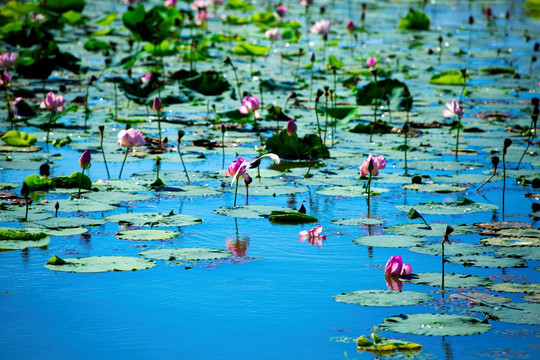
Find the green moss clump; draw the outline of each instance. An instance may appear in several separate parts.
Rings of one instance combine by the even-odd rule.
[[[43,233],[44,232],[35,233],[31,233],[23,231],[4,230],[0,230],[0,239],[5,240],[24,240],[37,241],[47,237],[47,234]]]

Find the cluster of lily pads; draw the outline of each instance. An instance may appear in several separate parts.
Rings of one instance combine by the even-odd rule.
[[[81,235],[89,228],[112,222],[128,227],[114,235],[121,240],[142,241],[175,239],[181,233],[163,228],[197,225],[204,221],[193,215],[157,212],[118,213],[127,204],[145,203],[160,194],[220,202],[214,213],[235,218],[265,219],[281,227],[317,223],[316,227],[298,232],[298,241],[321,247],[333,234],[323,234],[323,226],[359,226],[370,235],[354,238],[353,243],[367,247],[407,248],[414,253],[441,256],[441,272],[413,272],[420,264],[403,263],[401,253],[391,257],[381,274],[389,289],[349,291],[333,297],[337,302],[367,306],[406,306],[435,301],[428,293],[402,290],[405,283],[438,287],[444,297],[452,287],[468,290],[449,295],[469,302],[471,315],[445,314],[401,314],[388,317],[374,330],[369,341],[364,335],[355,340],[358,350],[384,354],[396,351],[419,351],[422,345],[400,340],[379,338],[377,329],[418,335],[441,336],[478,334],[491,330],[488,320],[538,325],[538,285],[500,282],[467,273],[445,273],[445,263],[490,268],[527,267],[527,261],[539,261],[540,232],[529,223],[505,222],[505,216],[515,217],[515,208],[505,212],[507,179],[513,179],[527,190],[540,188],[537,129],[539,111],[537,70],[533,54],[528,71],[516,72],[508,50],[496,54],[505,65],[475,67],[470,34],[474,29],[508,36],[489,6],[483,9],[484,22],[479,23],[471,16],[449,40],[458,44],[451,52],[441,34],[427,53],[434,65],[420,71],[410,55],[402,57],[383,50],[366,52],[366,46],[380,31],[366,20],[379,6],[362,4],[360,22],[332,20],[324,7],[317,11],[314,1],[301,0],[298,4],[271,4],[264,8],[242,0],[148,1],[124,0],[118,10],[98,17],[87,16],[85,0],[10,1],[0,8],[0,66],[4,69],[0,80],[5,102],[0,168],[35,172],[14,184],[2,183],[2,189],[20,189],[18,193],[0,193],[0,250],[46,248],[52,237]],[[133,271],[155,267],[157,260],[189,266],[200,261],[247,256],[247,244],[238,248],[228,239],[225,249],[193,247],[171,248],[162,245],[140,252],[138,257],[117,256],[63,257],[53,254],[45,266],[50,271],[77,272]],[[305,193],[331,199],[366,198],[366,208],[352,209],[351,217],[320,224],[318,214],[300,207],[260,205],[266,199]],[[411,222],[383,227],[384,235],[371,235],[371,230],[385,224],[385,216],[376,210],[391,190],[400,194],[410,191],[432,194],[435,199],[395,208]],[[409,34],[408,52],[430,44],[430,18],[421,9],[410,9],[400,18],[396,28]],[[477,212],[501,213],[502,221],[470,225],[427,222],[428,215],[461,216]],[[79,169],[68,176],[50,176],[62,160],[62,147],[80,152]],[[501,93],[474,85],[494,79],[517,93],[512,105],[490,102]],[[540,215],[539,194],[529,193],[532,211],[526,211],[535,227]],[[481,197],[494,182],[499,199],[478,202],[461,195]],[[450,240],[450,235],[481,234],[478,244]],[[486,292],[526,292],[522,303]],[[421,91],[428,84],[437,90],[439,100],[435,103]],[[488,155],[485,162],[470,160],[480,149]],[[458,194],[459,199],[436,201],[440,194]],[[245,205],[236,204],[243,180]],[[144,171],[145,159],[154,161],[153,171]],[[537,2],[529,0],[524,7],[538,10]],[[262,159],[273,160],[269,169],[263,167]],[[534,95],[521,99],[519,93],[527,91]],[[83,40],[72,46],[77,35]]]

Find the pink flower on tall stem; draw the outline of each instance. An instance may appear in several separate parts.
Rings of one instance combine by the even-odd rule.
[[[85,170],[90,168],[91,166],[91,155],[89,151],[87,150],[85,150],[81,156],[79,160],[79,162],[81,169]]]
[[[331,29],[331,25],[330,21],[324,19],[318,21],[311,27],[310,32],[313,33],[324,35],[328,35],[330,33]]]
[[[347,23],[346,28],[349,34],[350,33],[351,33],[355,31],[356,29],[356,27],[353,21],[351,20],[350,19]]]
[[[408,264],[404,264],[400,255],[391,256],[385,266],[385,275],[396,276],[401,276],[408,275],[412,273],[412,267]]]
[[[280,40],[282,39],[282,35],[280,33],[278,28],[274,28],[270,29],[269,28],[266,32],[265,30],[265,37],[270,40],[273,41]]]
[[[378,62],[377,58],[375,57],[368,57],[366,61],[366,65],[371,69],[375,68],[377,66]]]
[[[247,169],[247,168],[240,166],[246,161],[243,157],[238,157],[236,161],[231,162],[230,166],[225,171],[225,175],[228,176],[234,176],[236,175],[238,177],[243,175]],[[240,173],[238,173],[239,171],[240,169]]]
[[[383,155],[380,155],[376,157],[373,157],[371,153],[369,153],[368,157],[359,168],[359,170],[362,176],[366,176],[370,174],[370,170],[369,169],[371,160],[373,163],[373,168],[371,171],[371,175],[374,176],[378,175],[378,171],[381,169],[384,169],[386,164],[386,160]]]
[[[288,7],[285,5],[281,4],[279,5],[278,5],[276,9],[276,13],[277,17],[281,18],[285,17],[286,13],[287,13]]]
[[[446,109],[444,109],[442,113],[444,117],[450,118],[455,116],[459,117],[463,116],[464,112],[464,109],[459,107],[459,104],[457,100],[453,99],[451,103],[445,103]]]
[[[146,144],[146,142],[143,137],[143,133],[141,131],[131,128],[127,130],[123,129],[118,134],[118,140],[117,144],[121,147],[125,147],[129,149],[136,147],[142,146]]]
[[[242,106],[239,107],[239,112],[243,114],[253,113],[255,118],[255,119],[259,119],[260,115],[258,111],[260,104],[259,99],[255,96],[251,97],[246,97],[242,102]]]
[[[202,25],[205,24],[208,19],[208,15],[206,11],[202,10],[197,13],[195,17],[195,21],[196,25],[200,26],[204,26]]]
[[[147,73],[142,77],[140,79],[143,84],[146,84],[152,77],[152,73],[149,72]]]
[[[326,240],[327,236],[325,235],[321,235],[322,231],[322,225],[319,225],[309,230],[303,230],[299,232],[299,242],[303,242],[307,239],[310,244],[315,245],[322,247],[322,240]]]
[[[300,5],[305,6],[310,6],[314,4],[314,0],[300,0]]]
[[[55,111],[63,112],[65,109],[64,104],[65,106],[65,101],[62,95],[55,96],[55,94],[51,91],[50,91],[42,102],[41,101],[40,107],[46,109],[51,112],[57,112]]]
[[[16,53],[11,53],[5,52],[1,54],[0,55],[0,67],[2,67],[6,69],[11,69],[14,63],[18,56],[18,54]]]

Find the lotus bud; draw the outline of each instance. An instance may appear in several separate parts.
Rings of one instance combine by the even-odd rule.
[[[475,24],[474,23],[474,17],[471,15],[470,15],[468,20],[468,24],[471,25]]]
[[[412,220],[422,217],[421,216],[414,208],[411,208],[408,213],[408,218]]]
[[[306,210],[303,204],[301,204],[300,208],[298,210],[299,213],[306,214]]]
[[[90,168],[91,166],[91,155],[89,151],[87,150],[85,150],[81,156],[79,160],[79,162],[81,169],[85,170]]]
[[[294,121],[293,119],[290,119],[287,124],[287,130],[286,130],[288,135],[291,136],[295,135],[297,131],[297,126]]]
[[[540,43],[538,42],[537,41],[534,45],[534,51],[537,52],[540,50]]]
[[[50,176],[50,166],[48,164],[45,164],[41,165],[39,170],[40,174],[40,176],[44,176],[46,177]]]
[[[101,137],[103,138],[104,136],[104,127],[105,129],[104,125],[100,125],[99,127],[98,125],[99,132]]]
[[[244,173],[243,176],[245,184],[246,188],[247,187],[252,183],[252,179],[248,173]]]
[[[60,205],[58,201],[55,203],[55,217],[57,217],[58,212]]]
[[[27,198],[29,195],[29,189],[27,184],[25,183],[27,182],[23,182],[20,193],[22,197]]]
[[[462,76],[464,80],[466,80],[467,74],[467,69],[465,68],[461,68],[460,71]]]
[[[513,141],[507,138],[504,141],[503,154],[506,154],[507,150],[507,148],[511,146],[512,142]]]
[[[157,167],[159,167],[161,163],[161,158],[159,156],[155,156],[153,160],[154,160]]]
[[[177,139],[179,144],[180,144],[183,137],[184,137],[185,133],[183,130],[178,130],[178,137]]]
[[[493,156],[491,160],[492,164],[495,170],[496,168],[497,170],[497,167],[499,163],[500,160],[498,156]]]
[[[310,62],[313,63],[314,63],[316,58],[315,59],[315,54],[316,53],[312,52],[310,58]]]
[[[227,65],[233,66],[233,64],[230,58],[231,57],[226,57],[224,61],[224,64]]]
[[[160,113],[162,109],[161,99],[160,101],[159,97],[155,97],[153,103],[153,109],[158,113]]]

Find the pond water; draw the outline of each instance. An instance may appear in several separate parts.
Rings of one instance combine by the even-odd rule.
[[[333,30],[326,45],[316,33],[295,43],[269,42],[255,25],[226,25],[212,13],[207,31],[195,30],[202,38],[214,32],[240,34],[248,41],[273,46],[268,55],[254,58],[253,69],[261,73],[250,76],[250,57],[231,55],[236,42],[215,43],[208,50],[210,57],[196,64],[198,71],[213,69],[222,72],[235,88],[234,72],[222,62],[228,55],[237,64],[242,90],[259,96],[259,79],[274,80],[286,87],[264,92],[264,103],[283,106],[292,88],[284,82],[295,80],[296,58],[280,60],[279,53],[316,52],[314,90],[334,83],[321,58],[333,54],[345,64],[338,70],[338,105],[356,107],[354,115],[339,120],[334,141],[327,135],[331,158],[321,160],[306,180],[307,163],[262,161],[260,180],[256,169],[248,170],[254,180],[249,189],[249,205],[297,209],[302,205],[318,220],[316,224],[292,225],[270,223],[267,208],[228,214],[236,199],[225,170],[239,155],[252,160],[264,140],[276,133],[275,120],[259,120],[259,132],[233,127],[231,119],[216,119],[210,106],[215,105],[218,112],[237,109],[239,101],[230,98],[230,90],[219,96],[198,95],[195,101],[165,105],[162,135],[169,138],[170,151],[161,155],[160,177],[166,182],[167,188],[149,190],[156,176],[155,154],[130,155],[123,168],[122,183],[117,180],[124,158],[116,134],[126,126],[110,119],[114,110],[114,86],[105,78],[127,74],[118,62],[128,54],[128,33],[119,17],[109,26],[116,30],[101,39],[119,42],[119,53],[113,55],[113,65],[90,88],[89,104],[93,112],[84,128],[84,107],[61,118],[50,134],[51,140],[69,138],[73,141],[62,148],[45,144],[46,131],[31,120],[14,124],[19,130],[35,134],[42,149],[30,154],[0,146],[0,183],[4,189],[19,194],[26,176],[38,173],[40,164],[51,162],[51,176],[67,176],[79,170],[78,160],[84,150],[92,150],[92,165],[85,173],[101,191],[83,192],[94,208],[80,211],[69,208],[77,189],[33,193],[27,223],[12,215],[14,207],[0,211],[0,227],[39,229],[51,235],[48,245],[0,252],[0,356],[3,358],[372,359],[380,357],[417,359],[533,359],[539,356],[538,213],[531,215],[539,190],[516,182],[517,177],[530,181],[539,175],[538,140],[535,139],[517,171],[514,169],[526,148],[526,136],[509,131],[531,125],[531,99],[538,96],[539,73],[537,62],[530,66],[539,19],[527,16],[522,1],[432,1],[423,10],[431,19],[430,31],[398,31],[399,18],[406,15],[409,7],[421,9],[421,1],[367,1],[365,26],[369,33],[359,33],[354,49],[345,28],[350,8],[354,23],[360,24],[360,1],[322,2],[310,9],[311,22],[324,18],[331,19]],[[334,301],[334,296],[356,290],[388,290],[383,269],[390,256],[401,255],[414,274],[441,273],[441,256],[412,251],[406,242],[398,247],[392,241],[373,238],[367,247],[352,241],[363,236],[379,236],[397,232],[389,226],[421,223],[406,216],[410,205],[419,211],[434,230],[431,233],[420,229],[404,232],[424,239],[426,244],[440,244],[447,223],[456,229],[446,250],[452,256],[452,245],[466,243],[481,246],[481,227],[461,231],[459,225],[520,221],[532,229],[528,235],[511,228],[504,238],[520,236],[532,246],[483,246],[483,254],[497,259],[485,265],[475,254],[465,260],[473,266],[445,263],[445,273],[481,276],[493,283],[527,284],[521,291],[491,286],[454,287],[450,279],[445,292],[438,285],[426,285],[403,279],[402,290],[429,294],[433,299],[413,306],[362,306]],[[403,144],[403,135],[393,133],[369,135],[349,132],[357,124],[373,119],[373,106],[356,106],[354,91],[341,85],[344,80],[364,69],[367,56],[377,56],[381,69],[407,84],[414,99],[410,120],[416,123],[449,122],[441,111],[454,98],[459,99],[462,86],[429,85],[430,76],[446,70],[466,69],[471,78],[461,100],[465,129],[477,127],[486,132],[461,132],[459,148],[469,152],[460,154],[457,163],[453,151],[456,138],[450,127],[419,129],[422,134],[409,139],[408,176],[404,176],[403,152],[392,148]],[[379,336],[422,344],[422,352],[385,355],[356,351],[356,338],[368,335],[388,317],[404,314],[462,314],[482,321],[489,317],[490,331],[465,336],[430,336],[380,329]],[[75,257],[128,256],[142,259],[141,252],[154,249],[210,248],[233,251],[233,255],[218,260],[155,260],[155,266],[137,271],[84,272],[53,271],[44,266],[53,255],[68,260]],[[287,116],[296,117],[299,136],[318,132],[312,102],[310,100],[310,56],[302,56],[298,75],[307,86],[296,90],[300,106],[287,105]],[[56,34],[62,48],[81,58],[90,69],[82,78],[100,74],[105,57],[81,48],[88,35],[81,27],[67,27]],[[375,220],[373,226],[357,223],[368,216],[358,168],[370,153],[387,158],[386,168],[370,184],[379,194],[370,198],[370,217]],[[145,120],[132,126],[157,139],[158,123],[154,112],[129,100],[119,91],[119,118]],[[86,93],[73,73],[54,71],[44,87],[57,93],[61,85],[68,86],[63,94],[68,101]],[[112,11],[126,12],[126,6],[121,2],[89,1],[83,13],[94,23]],[[423,182],[465,186],[456,193],[435,193],[402,188],[411,183],[412,175],[425,175]],[[177,231],[171,240],[121,239],[117,233],[132,229]],[[514,140],[507,152],[505,213],[502,213],[502,150],[505,137]],[[129,217],[134,224],[120,224],[106,216],[160,213],[161,221],[139,223],[146,215]],[[225,149],[194,146],[193,141],[205,139],[221,143],[220,121],[227,124]],[[203,220],[184,227],[165,222],[169,213],[188,215]],[[480,212],[469,212],[473,204],[433,211],[435,204],[468,200],[483,204]],[[170,73],[190,66],[179,55],[164,56],[165,70]],[[57,227],[38,218],[53,218],[47,222],[65,218],[69,228],[87,229],[83,234],[60,234]],[[299,231],[321,224],[327,239],[299,240]],[[175,146],[178,129],[185,131],[181,149],[192,183],[188,184]],[[380,112],[385,120],[400,128],[408,116],[405,111]],[[304,7],[290,1],[286,19],[304,23]],[[15,78],[13,87],[34,90],[41,97],[41,81]],[[491,151],[500,156],[499,175],[478,191],[475,189],[492,174]],[[139,78],[153,65],[150,57],[144,55],[131,70]],[[480,70],[495,66],[513,67],[521,77],[509,73],[493,75]],[[101,153],[98,126],[105,125],[105,148],[110,180]],[[248,16],[262,9],[243,11],[217,7],[217,14]],[[503,296],[512,301],[503,305],[478,298],[478,293]],[[506,255],[520,255],[519,268],[501,262]],[[179,83],[170,81],[162,92],[179,95]],[[493,24],[488,25],[481,6],[489,5],[493,10]],[[236,205],[246,204],[245,187],[240,183]],[[473,15],[471,56],[468,55],[469,16]],[[370,74],[359,75],[358,89],[371,82]],[[4,108],[0,133],[10,130]],[[58,218],[54,220],[54,204],[60,202]],[[189,39],[190,29],[183,29],[181,39]],[[438,61],[439,35],[444,48]],[[142,2],[148,10],[158,1]],[[477,311],[470,310],[479,303],[486,305]],[[318,6],[327,5],[322,16]],[[439,326],[419,323],[416,327]]]

